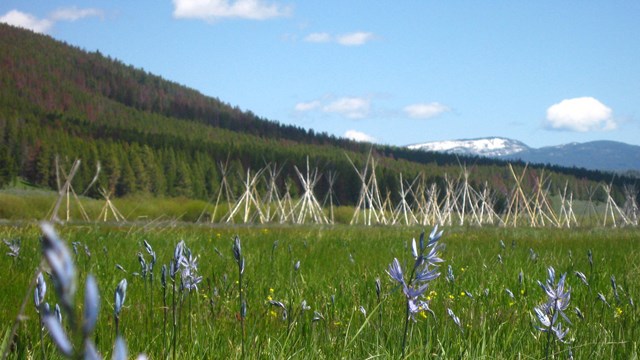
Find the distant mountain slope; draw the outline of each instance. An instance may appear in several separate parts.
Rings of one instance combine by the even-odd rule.
[[[518,159],[532,163],[546,163],[568,167],[581,167],[586,169],[612,171],[640,170],[640,146],[631,145],[619,142],[611,141],[593,141],[584,143],[571,143],[562,145],[545,147],[537,149],[530,148],[524,151],[514,154],[506,155],[500,157],[506,159]]]
[[[458,140],[429,142],[420,144],[409,145],[408,147],[412,149],[430,151],[435,151],[458,154],[493,157],[507,156],[519,153],[531,149],[526,145],[520,141],[499,137],[494,137],[490,138],[485,138]]]
[[[596,141],[584,143],[574,143],[538,148],[532,148],[517,140],[498,137],[430,142],[419,144],[409,145],[408,148],[464,155],[488,157],[509,160],[519,160],[534,164],[549,164],[564,167],[574,167],[604,171],[617,171],[640,170],[640,146],[631,145],[613,141]]]

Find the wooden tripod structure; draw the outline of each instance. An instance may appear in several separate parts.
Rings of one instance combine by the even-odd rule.
[[[68,174],[65,171],[59,163],[59,159],[57,155],[55,158],[56,173],[56,177],[58,188],[58,197],[52,209],[49,214],[49,220],[53,222],[56,221],[61,221],[58,215],[63,200],[66,199],[66,212],[65,221],[67,222],[71,220],[71,204],[70,199],[72,195],[77,205],[83,220],[89,222],[90,220],[85,210],[72,185],[72,181],[76,174],[81,164],[80,158],[74,161]],[[64,177],[64,183],[61,187],[60,182],[61,176]]]
[[[264,170],[262,169],[252,175],[250,169],[247,167],[246,179],[244,182],[244,192],[235,204],[232,210],[227,215],[225,220],[228,224],[234,221],[234,217],[242,210],[242,219],[245,224],[249,223],[252,219],[252,213],[258,216],[260,223],[263,224],[267,221],[259,201],[260,197],[257,191],[257,185]]]
[[[347,158],[358,175],[362,184],[358,201],[352,218],[350,224],[357,224],[362,214],[364,225],[381,224],[387,224],[387,220],[384,213],[383,206],[376,177],[375,168],[375,161],[370,150],[363,170],[360,172],[349,156],[345,154]]]
[[[110,199],[112,192],[108,192],[103,188],[101,188],[100,191],[101,194],[105,200],[105,203],[102,208],[97,220],[100,220],[104,222],[108,221],[109,214],[111,214],[116,222],[126,221],[126,219],[119,210],[118,210]]]
[[[307,159],[306,176],[302,174],[296,166],[294,167],[304,191],[303,195],[294,207],[295,223],[300,224],[305,223],[307,218],[311,218],[317,224],[328,224],[329,222],[315,196],[313,190],[320,178],[317,168],[310,172],[308,156]]]

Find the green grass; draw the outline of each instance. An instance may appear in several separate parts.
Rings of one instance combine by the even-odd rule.
[[[206,201],[181,198],[157,198],[141,195],[112,199],[112,203],[128,221],[133,222],[141,221],[145,222],[165,220],[176,220],[188,222],[196,222],[207,205]],[[13,221],[32,220],[49,218],[52,210],[58,198],[57,192],[39,189],[12,188],[0,190],[0,219]],[[90,221],[98,220],[106,200],[79,196],[80,207],[72,194],[69,199],[69,221],[83,221],[80,205],[84,209]],[[65,196],[62,201],[58,215],[59,219],[67,221],[67,200]],[[107,217],[107,221],[114,221],[114,217],[110,211]],[[224,215],[223,210],[218,211]]]
[[[385,271],[396,256],[405,269],[411,261],[410,240],[418,236],[422,228],[360,227],[248,227],[156,226],[120,227],[91,225],[58,227],[62,237],[69,243],[81,241],[78,254],[74,256],[79,276],[77,307],[80,315],[84,280],[89,272],[96,276],[102,300],[98,324],[94,336],[97,347],[105,358],[110,358],[114,341],[113,296],[117,283],[125,277],[129,283],[120,326],[132,354],[144,352],[154,359],[169,355],[172,324],[170,307],[166,335],[164,331],[160,267],[171,260],[175,245],[182,239],[199,259],[199,272],[204,278],[198,291],[183,297],[179,307],[178,358],[241,358],[237,268],[231,249],[233,237],[239,234],[246,263],[243,284],[247,306],[245,342],[248,358],[300,358],[304,359],[365,358],[400,358],[406,300]],[[635,229],[607,229],[573,230],[478,228],[445,228],[442,276],[431,283],[428,293],[435,316],[418,316],[418,322],[410,323],[407,353],[410,358],[509,358],[543,359],[546,337],[534,328],[533,308],[546,298],[536,281],[545,281],[547,266],[554,266],[558,275],[567,272],[567,281],[572,289],[570,309],[577,305],[585,315],[584,322],[569,310],[571,347],[575,358],[636,358],[638,342],[638,311],[628,300],[640,300],[640,240]],[[18,315],[22,300],[28,300],[9,358],[39,357],[40,345],[37,316],[29,286],[41,261],[38,227],[32,225],[0,227],[0,238],[22,240],[22,249],[19,258],[0,257],[3,274],[0,283],[0,323],[4,335]],[[152,287],[142,281],[136,253],[142,252],[148,260],[142,241],[149,241],[158,257]],[[268,305],[268,299],[281,301],[288,307],[289,317],[283,321],[280,310]],[[569,346],[557,343],[552,347],[554,358],[566,358]],[[446,314],[449,307],[462,321],[464,331],[460,331]],[[617,279],[620,302],[615,301],[609,279],[612,274]],[[586,287],[573,275],[576,270],[586,273],[591,287]],[[46,276],[49,287],[45,300],[56,303],[52,280]],[[382,279],[382,300],[379,304],[375,290],[375,278]],[[444,276],[450,264],[456,276],[455,284],[448,283]],[[56,351],[49,337],[45,337],[46,350],[51,357]],[[597,293],[604,293],[611,308],[596,300]],[[594,264],[592,271],[585,254],[592,249]],[[302,312],[299,305],[305,299],[311,310]],[[325,318],[313,323],[314,310]],[[171,306],[171,284],[169,280],[167,303]],[[538,255],[536,261],[530,259],[530,248]],[[507,287],[516,295],[513,300],[506,294]],[[522,271],[525,280],[520,285],[517,275]],[[126,273],[116,269],[116,263],[126,268]],[[295,272],[294,263],[299,260],[302,266]],[[367,310],[366,318],[359,310],[360,305]],[[85,254],[82,245],[87,246],[92,256]],[[474,298],[462,295],[467,290]],[[502,250],[499,239],[507,245]]]

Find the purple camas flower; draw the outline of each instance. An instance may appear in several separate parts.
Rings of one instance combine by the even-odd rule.
[[[163,288],[166,288],[166,277],[167,269],[166,264],[163,264],[161,270],[161,284]]]
[[[574,307],[574,311],[577,316],[582,320],[586,319],[585,318],[584,315],[581,310],[578,307]]]
[[[36,309],[37,312],[39,312],[40,307],[43,303],[46,292],[47,287],[42,272],[38,272],[40,273],[37,275],[36,286],[36,287],[34,291],[34,302]]]
[[[450,308],[447,308],[447,313],[458,327],[461,331],[463,329],[462,326],[460,319],[458,318]]]
[[[239,267],[239,270],[240,274],[244,274],[245,262],[244,258],[242,255],[242,251],[240,239],[237,235],[234,239],[234,242],[232,248],[234,257]]]
[[[393,262],[389,265],[389,268],[387,272],[391,278],[399,283],[404,286],[405,286],[403,275],[403,273],[399,262],[397,258],[394,258]]]
[[[599,300],[609,307],[610,307],[610,305],[607,301],[605,296],[601,293],[598,293],[597,298]]]
[[[17,240],[8,241],[4,239],[2,240],[9,249],[9,252],[5,253],[10,257],[15,257],[16,259],[19,255],[21,247],[21,242],[19,239]]]
[[[47,314],[42,319],[43,323],[49,332],[49,334],[54,343],[61,353],[62,352],[66,357],[71,357],[73,353],[73,347],[61,323],[55,315]]]
[[[85,285],[85,290],[84,307],[83,311],[84,313],[82,329],[86,338],[90,333],[92,333],[96,325],[99,311],[100,298],[95,278],[91,274],[87,278]]]
[[[402,286],[402,290],[407,300],[407,304],[410,318],[415,320],[414,316],[421,311],[430,311],[427,303],[419,298],[428,290],[428,283],[437,278],[440,274],[435,266],[444,261],[439,256],[440,245],[438,242],[443,232],[437,232],[437,225],[432,231],[426,244],[424,240],[424,233],[420,236],[419,249],[414,238],[412,242],[412,254],[415,260],[409,279],[405,280],[403,271],[399,261],[396,257],[389,266],[387,272],[392,279]]]
[[[617,302],[620,302],[619,296],[618,294],[616,280],[614,275],[611,275],[610,280],[611,280],[611,284],[614,296]]]
[[[143,240],[143,243],[147,251],[150,255],[154,253],[154,252],[150,244],[145,240]]]
[[[140,264],[141,268],[141,273],[143,278],[146,278],[146,274],[147,270],[146,261],[145,261],[142,253],[140,252],[138,252],[137,257],[138,255],[138,260]]]
[[[182,268],[181,277],[184,288],[190,291],[194,289],[197,291],[198,290],[197,286],[202,280],[202,276],[197,276],[197,256],[194,258],[190,251],[189,251],[187,255],[183,256],[181,260],[181,266]]]
[[[510,289],[506,288],[505,291],[511,299],[514,299],[515,297],[513,293]]]
[[[561,276],[557,283],[555,281],[555,269],[552,267],[548,267],[548,277],[545,283],[538,281],[538,283],[545,292],[547,296],[547,302],[535,307],[534,311],[542,327],[538,327],[539,331],[547,332],[551,331],[555,335],[557,339],[563,342],[568,330],[562,328],[562,324],[559,320],[560,316],[571,326],[571,322],[565,313],[569,305],[571,289],[567,287],[565,283],[566,279],[566,273]]]
[[[73,300],[76,288],[75,269],[71,256],[63,241],[59,238],[52,225],[48,223],[42,223],[41,228],[44,235],[42,241],[44,255],[50,267],[55,288],[64,306],[68,309],[73,309]]]
[[[446,278],[448,282],[453,283],[455,282],[455,278],[452,267],[449,263],[448,268]]]
[[[577,276],[581,281],[581,282],[585,284],[587,286],[589,286],[589,284],[588,282],[585,274],[579,271],[575,271],[576,278]]]
[[[114,296],[114,313],[116,317],[120,317],[119,316],[120,313],[126,297],[127,281],[126,279],[122,279],[118,285],[117,285]]]
[[[182,262],[182,259],[184,255],[184,248],[185,246],[184,241],[180,241],[176,246],[174,250],[174,255],[172,261],[171,259],[170,268],[170,275],[172,279],[175,279],[176,274],[180,270],[180,266]]]
[[[270,300],[269,303],[271,305],[282,309],[282,320],[286,320],[288,316],[288,313],[286,307],[282,302],[274,300]]]
[[[237,235],[234,239],[233,247],[232,247],[234,258],[235,258],[237,262],[239,262],[241,257],[242,257],[242,252],[240,239]]]

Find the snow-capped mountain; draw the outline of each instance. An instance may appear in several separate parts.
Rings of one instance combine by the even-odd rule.
[[[429,151],[434,151],[474,156],[481,156],[497,158],[508,160],[521,160],[526,162],[556,165],[568,167],[576,167],[594,170],[615,171],[640,170],[640,146],[631,145],[613,141],[595,141],[583,143],[574,143],[538,148],[531,148],[520,141],[497,137],[473,139],[431,142],[420,144],[409,145],[408,148]]]
[[[469,139],[429,142],[420,144],[408,145],[409,148],[414,149],[469,155],[475,156],[498,157],[516,154],[531,148],[519,141],[500,137],[492,137],[488,138]]]

